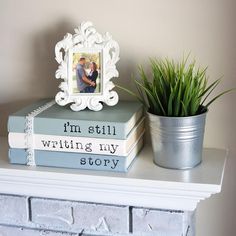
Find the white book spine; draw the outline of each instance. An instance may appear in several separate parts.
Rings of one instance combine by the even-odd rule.
[[[69,152],[82,153],[99,154],[121,156],[127,156],[132,148],[134,143],[143,135],[144,131],[144,120],[142,120],[134,129],[131,133],[126,140],[108,139],[90,138],[84,137],[60,136],[37,134],[33,134],[33,148],[36,150],[54,151]],[[12,148],[27,149],[26,135],[23,133],[9,133],[8,137],[9,145]]]

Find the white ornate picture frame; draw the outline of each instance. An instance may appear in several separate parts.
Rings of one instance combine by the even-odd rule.
[[[55,59],[60,64],[55,74],[56,79],[61,79],[65,80],[59,85],[60,90],[55,97],[55,101],[62,106],[72,103],[70,106],[73,111],[79,111],[84,109],[87,107],[91,110],[98,111],[102,109],[104,103],[110,106],[115,106],[118,102],[118,94],[112,90],[115,86],[111,80],[114,77],[118,77],[119,74],[116,68],[116,64],[119,59],[119,46],[117,42],[113,40],[111,35],[108,32],[103,35],[98,33],[91,22],[83,22],[79,27],[75,29],[75,34],[67,33],[62,40],[57,43],[55,47]],[[88,64],[88,68],[93,62],[86,59],[83,55],[96,59],[99,65],[99,73],[97,73],[100,81],[93,83],[86,80],[89,84],[84,82],[84,80],[78,82],[81,77],[78,71],[81,71],[80,59],[85,61],[83,67]],[[88,72],[84,69],[85,78],[89,77]],[[86,89],[80,91],[78,86],[86,87]],[[75,66],[77,62],[75,58],[79,59],[77,66]]]

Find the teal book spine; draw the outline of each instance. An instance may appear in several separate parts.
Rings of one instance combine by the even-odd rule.
[[[124,102],[120,101],[116,106],[112,107],[104,106],[103,110],[96,112],[88,110],[77,112],[71,111],[69,107],[60,107],[59,105],[55,104],[44,110],[38,114],[33,118],[33,133],[38,134],[65,136],[88,137],[118,139],[126,139],[129,133],[135,125],[143,116],[143,108],[141,104],[137,102]],[[44,99],[33,104],[9,116],[8,123],[8,132],[24,133],[26,130],[28,115],[52,100]]]
[[[35,150],[35,161],[37,166],[58,167],[78,169],[108,171],[123,172],[127,172],[128,169],[133,160],[129,163],[127,163],[127,157],[117,156],[109,156],[103,155],[87,154],[69,153],[49,151],[43,151]],[[27,161],[27,154],[26,150],[22,149],[9,149],[9,159],[11,164],[19,164],[26,165]]]

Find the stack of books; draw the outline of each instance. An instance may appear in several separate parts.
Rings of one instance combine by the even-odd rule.
[[[104,106],[103,110],[97,112],[86,110],[78,112],[74,112],[67,108],[59,106],[51,101],[43,99],[9,116],[8,125],[9,137],[8,135],[9,145],[9,159],[11,163],[17,164],[47,166],[86,169],[116,171],[126,172],[137,155],[143,146],[144,127],[144,119],[143,108],[141,104],[137,102],[127,101],[120,101],[115,107]]]

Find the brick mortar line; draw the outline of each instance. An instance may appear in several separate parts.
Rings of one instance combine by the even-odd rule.
[[[77,233],[79,232],[70,232],[66,231],[54,230],[50,229],[38,228],[22,225],[15,225],[0,223],[0,226],[2,226],[14,228],[20,229],[22,229],[20,228],[29,230],[42,231],[49,232],[62,233],[66,233],[70,235],[70,234],[73,235],[78,235],[78,236],[82,233],[81,232]]]
[[[131,206],[129,206],[128,222],[129,228],[129,233],[133,233],[133,218],[132,211],[133,207]]]
[[[27,210],[26,208],[27,212],[27,220],[28,222],[32,222],[32,218],[31,205],[31,197],[26,197],[26,206]]]

